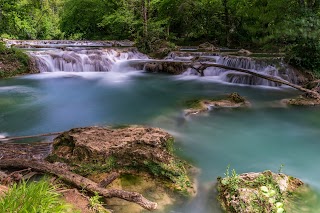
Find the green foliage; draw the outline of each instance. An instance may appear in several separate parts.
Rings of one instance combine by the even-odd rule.
[[[144,164],[149,172],[150,172],[154,175],[160,177],[170,180],[172,182],[169,187],[173,188],[182,195],[187,196],[189,195],[188,190],[191,186],[191,182],[187,174],[186,167],[185,163],[182,162],[178,160],[172,160],[171,162],[166,164],[164,163],[158,163],[150,161],[145,161]]]
[[[103,207],[103,203],[101,201],[102,197],[97,193],[95,193],[95,195],[90,198],[89,201],[90,208],[93,212],[100,213],[110,213],[110,211],[109,211]]]
[[[103,20],[103,15],[113,9],[114,1],[89,0],[66,0],[64,4],[62,9],[62,13],[60,25],[62,30],[67,38],[88,39],[94,39],[103,38],[104,34],[106,33],[104,28],[98,24]]]
[[[47,39],[60,38],[62,35],[59,28],[59,16],[58,11],[61,5],[61,0],[45,0],[41,1],[27,0],[1,0],[0,3],[1,18],[0,23],[0,33],[1,37],[6,38],[29,39]]]
[[[5,78],[10,77],[21,74],[31,72],[29,62],[30,64],[30,60],[27,54],[25,54],[22,50],[14,48],[7,48],[3,42],[0,42],[0,60],[3,64],[4,65],[0,67],[0,78]]]
[[[228,165],[224,178],[218,178],[218,184],[219,198],[224,209],[225,208],[237,208],[235,209],[228,209],[232,212],[240,212],[244,211],[257,212],[284,212],[284,200],[286,199],[287,193],[281,192],[279,185],[276,179],[279,178],[284,178],[285,181],[287,179],[282,176],[273,176],[272,171],[266,171],[261,173],[257,176],[254,175],[249,178],[246,175],[242,177],[236,174],[235,170],[232,170],[231,175],[229,170],[230,168]],[[236,205],[228,205],[233,202]]]
[[[232,195],[237,192],[239,185],[240,181],[239,176],[233,168],[232,172],[230,176],[229,168],[230,170],[230,166],[229,164],[226,170],[225,176],[222,180],[221,178],[221,183],[223,186],[227,186],[228,188],[229,193]]]
[[[13,212],[22,213],[26,212],[31,213],[41,213],[50,212],[54,213],[71,212],[71,207],[67,205],[64,201],[60,199],[60,195],[55,191],[55,187],[51,185],[48,181],[44,179],[37,182],[33,182],[27,183],[28,182],[23,182],[19,184],[14,184],[8,192],[4,197],[0,198],[0,212]]]
[[[37,39],[53,39],[57,38],[80,39],[130,39],[135,41],[139,50],[148,53],[160,51],[159,56],[168,53],[171,49],[167,44],[176,43],[182,45],[198,44],[208,41],[217,45],[235,48],[248,48],[261,49],[267,51],[283,51],[287,53],[286,59],[293,65],[316,72],[320,75],[320,1],[304,0],[199,0],[100,0],[45,0],[41,1],[29,0],[0,0],[0,34],[2,38]]]

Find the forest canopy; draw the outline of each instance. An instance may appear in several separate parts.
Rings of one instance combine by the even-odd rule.
[[[287,58],[291,63],[304,68],[320,72],[320,1],[314,0],[173,0],[14,0],[0,0],[0,34],[2,38],[27,39],[126,39],[135,40],[142,51],[151,52],[157,47],[157,43],[164,41],[182,45],[198,44],[207,41],[222,47],[255,49],[261,51],[279,51],[287,53]]]

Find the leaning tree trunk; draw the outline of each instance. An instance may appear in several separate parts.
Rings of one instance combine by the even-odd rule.
[[[44,161],[40,161],[19,159],[5,159],[0,161],[0,168],[9,168],[7,167],[16,168],[31,168],[34,170],[38,171],[52,174],[57,176],[63,180],[72,184],[79,188],[87,190],[89,192],[95,193],[96,191],[100,195],[106,198],[110,198],[114,197],[126,200],[138,204],[144,208],[148,210],[155,210],[157,207],[157,203],[150,201],[137,192],[130,192],[122,190],[112,189],[107,189],[103,188],[98,184],[84,177],[69,171],[63,168],[60,168],[55,164]]]
[[[204,76],[204,70],[209,67],[215,67],[222,68],[228,70],[233,70],[244,73],[250,74],[254,76],[268,80],[277,83],[283,84],[289,86],[298,90],[305,93],[308,97],[315,99],[320,100],[320,94],[317,92],[289,82],[282,79],[267,75],[262,74],[246,69],[231,67],[219,64],[211,63],[199,63],[194,60],[196,62],[187,63],[190,67],[194,69],[202,76]]]

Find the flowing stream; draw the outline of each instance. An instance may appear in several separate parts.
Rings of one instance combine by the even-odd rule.
[[[154,126],[163,128],[175,136],[177,153],[200,169],[199,179],[199,192],[196,198],[181,205],[173,207],[166,212],[185,213],[198,213],[221,212],[216,200],[213,184],[218,176],[223,176],[228,165],[239,173],[263,171],[269,169],[276,172],[284,164],[283,172],[301,179],[312,187],[317,193],[312,199],[308,199],[296,212],[320,212],[320,172],[318,164],[320,157],[319,153],[320,147],[320,111],[318,107],[290,108],[285,108],[279,104],[279,100],[296,96],[298,91],[285,87],[248,86],[229,83],[211,78],[192,77],[187,75],[175,76],[169,76],[158,74],[148,74],[128,66],[128,59],[146,59],[138,53],[131,57],[127,51],[124,58],[119,53],[107,60],[113,61],[108,68],[109,72],[85,72],[86,66],[82,72],[53,72],[59,70],[44,70],[49,72],[8,79],[0,80],[0,135],[17,136],[62,131],[75,127],[96,125],[137,124]],[[248,99],[252,104],[252,108],[235,110],[227,109],[215,110],[205,114],[186,118],[182,116],[183,104],[186,100],[202,97],[215,97],[227,94],[232,92],[237,92]],[[45,52],[33,52],[41,59],[50,57],[46,49]],[[104,52],[98,56],[103,57],[115,50],[100,50]],[[80,55],[87,51],[97,50],[81,50],[72,54]],[[62,50],[58,50],[53,54],[60,55]],[[64,71],[78,71],[73,69]],[[113,60],[118,57],[122,59]]]

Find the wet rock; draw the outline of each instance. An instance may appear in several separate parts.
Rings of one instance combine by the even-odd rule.
[[[296,98],[290,99],[285,99],[281,100],[281,104],[282,103],[289,106],[319,106],[320,104],[320,100],[318,99],[310,98],[300,95],[302,96],[300,96]]]
[[[220,49],[216,47],[212,44],[208,42],[204,42],[206,43],[203,43],[199,45],[199,49],[201,49],[207,51],[217,51]]]
[[[223,178],[219,177],[217,185],[219,196],[218,194],[218,199],[222,207],[225,212],[249,213],[256,212],[284,212],[290,204],[289,201],[290,196],[302,186],[303,182],[298,179],[281,173],[277,174],[267,171],[260,173],[245,173],[238,176],[233,169],[231,176],[228,174]]]
[[[164,73],[168,74],[177,75],[181,74],[187,70],[188,66],[185,64],[181,62],[159,61],[161,62],[154,62],[146,63],[144,69],[146,72],[157,73]]]
[[[117,128],[97,127],[74,128],[69,131],[65,132],[54,139],[53,152],[47,159],[51,161],[62,161],[74,167],[74,171],[86,176],[94,174],[116,171],[120,173],[137,173],[144,172],[160,180],[164,181],[165,185],[170,188],[178,191],[182,194],[189,195],[194,191],[192,184],[187,173],[188,165],[173,155],[173,144],[174,140],[172,136],[166,132],[158,128],[153,128],[138,126],[125,126]]]
[[[230,94],[225,97],[218,99],[199,99],[187,101],[186,104],[189,108],[184,110],[185,117],[186,116],[206,112],[212,109],[213,108],[235,108],[250,107],[250,103],[244,98],[237,93],[233,93],[231,94]]]
[[[239,54],[244,55],[250,55],[253,53],[248,50],[244,49],[240,49],[238,52]]]

